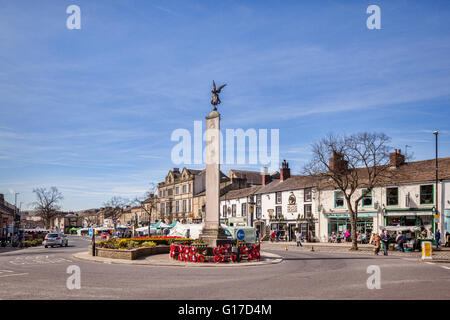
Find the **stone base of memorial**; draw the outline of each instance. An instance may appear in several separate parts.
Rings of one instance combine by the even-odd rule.
[[[95,255],[99,257],[109,258],[113,259],[117,259],[134,260],[143,257],[158,254],[166,254],[170,252],[170,245],[158,245],[158,246],[147,248],[123,249],[114,249],[100,248],[96,247],[95,251]]]

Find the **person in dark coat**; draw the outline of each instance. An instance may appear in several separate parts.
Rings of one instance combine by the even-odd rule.
[[[387,256],[388,254],[388,249],[390,237],[387,230],[384,230],[384,232],[382,236],[381,237],[381,242],[383,243],[384,251],[384,255]]]
[[[439,247],[440,235],[441,237],[439,230],[436,230],[435,236],[436,248],[437,250]]]

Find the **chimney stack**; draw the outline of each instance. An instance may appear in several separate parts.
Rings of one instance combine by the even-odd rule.
[[[390,153],[390,166],[393,167],[398,167],[401,165],[405,163],[405,156],[401,154],[401,150],[399,149],[394,149],[394,152]]]
[[[331,171],[335,171],[340,172],[346,171],[348,168],[348,161],[344,160],[344,158],[342,154],[335,151],[333,151],[333,157],[331,158],[329,158],[329,167]]]
[[[270,183],[271,181],[271,177],[269,173],[268,172],[268,168],[266,167],[263,168],[262,177],[262,185],[266,185]]]
[[[173,168],[173,172],[175,173],[179,173],[179,168]]]
[[[283,160],[282,165],[280,172],[280,180],[283,181],[289,178],[290,178],[290,170],[288,162],[285,161],[287,160]]]
[[[0,194],[0,204],[4,204],[4,194]]]

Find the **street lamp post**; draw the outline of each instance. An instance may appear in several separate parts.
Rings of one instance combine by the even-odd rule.
[[[435,136],[435,167],[436,173],[435,171],[436,176],[435,179],[436,179],[435,183],[436,183],[435,191],[436,195],[436,215],[439,216],[439,212],[438,208],[439,204],[438,189],[438,131],[434,131],[433,133]]]
[[[12,225],[11,240],[11,246],[13,245],[14,241],[14,234],[15,220],[17,212],[17,195],[20,193],[15,193],[15,199],[14,212],[12,221]]]

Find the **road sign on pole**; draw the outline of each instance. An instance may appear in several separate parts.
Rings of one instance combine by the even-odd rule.
[[[93,228],[89,228],[89,237],[92,238],[93,236]]]
[[[244,230],[240,229],[238,229],[236,233],[236,236],[237,240],[241,241],[244,240],[245,236],[245,234]]]

